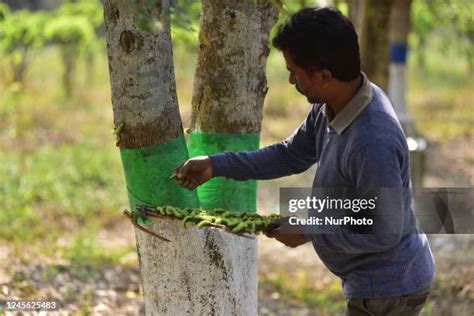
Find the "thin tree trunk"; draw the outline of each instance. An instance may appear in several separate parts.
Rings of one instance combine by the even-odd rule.
[[[472,29],[468,32],[467,36],[467,40],[466,55],[467,61],[469,68],[469,73],[470,75],[474,74],[474,29]]]
[[[402,122],[408,119],[406,105],[406,65],[408,49],[408,45],[407,40],[410,27],[410,12],[411,0],[395,0],[391,12],[389,21],[390,21],[389,33],[390,47],[391,51],[390,56],[389,83],[388,93],[396,112]]]
[[[277,21],[278,8],[273,5],[274,1],[204,0],[199,39],[199,47],[192,103],[191,130],[195,133],[225,135],[230,139],[234,135],[259,134],[261,127],[263,103],[268,90],[265,72],[266,62],[269,51],[269,33],[271,28]],[[226,304],[217,304],[212,314],[221,315],[257,315],[257,240],[249,240],[224,233],[214,233],[206,240],[215,258],[222,258],[222,263],[215,270],[215,275],[220,278]],[[238,196],[240,188],[233,185],[213,188],[213,193],[219,201],[217,207],[232,209],[228,189]],[[217,147],[228,149],[225,138],[216,138],[212,140],[220,142]],[[256,199],[250,193],[247,198]]]
[[[271,1],[257,1],[258,5],[254,5],[252,1],[223,0],[204,0],[199,43],[198,59],[194,84],[191,125],[192,129],[209,133],[226,133],[247,134],[260,132],[262,117],[262,111],[264,98],[268,89],[265,73],[266,60],[269,52],[268,40],[270,28],[276,23],[277,11]]]
[[[94,46],[90,45],[93,47],[88,47],[87,50],[84,55],[85,66],[85,78],[88,85],[93,86],[94,86],[95,80],[95,70],[97,61],[96,58],[95,44]]]
[[[12,62],[13,76],[13,82],[17,82],[23,85],[24,81],[24,76],[26,71],[28,59],[27,60],[28,56],[29,49],[27,46],[23,46],[20,53],[20,60],[18,63]]]
[[[388,29],[389,15],[393,0],[353,0],[351,12],[353,21],[355,21],[356,28],[360,39],[359,41],[361,56],[362,70],[368,75],[369,79],[386,91],[388,86],[388,66],[389,62],[388,37]],[[360,9],[354,10],[355,7]]]
[[[407,136],[412,138],[412,142],[417,142],[417,146],[410,148],[410,166],[411,182],[414,187],[421,187],[423,184],[426,162],[425,150],[426,142],[422,136],[416,131],[414,121],[407,108],[406,101],[407,71],[408,41],[408,36],[410,29],[410,13],[412,0],[394,0],[393,6],[391,10],[389,31],[390,51],[389,84],[388,93],[401,124]]]
[[[151,1],[131,1],[108,0],[104,2],[106,26],[107,46],[114,118],[114,122],[116,126],[124,123],[120,136],[119,147],[124,148],[140,148],[162,143],[174,139],[182,134],[182,126],[177,103],[175,79],[169,26],[162,14],[167,9],[168,1],[152,1],[157,4],[151,7],[147,4]],[[142,23],[162,23],[162,28],[151,32],[141,29],[146,27],[138,25],[139,16]]]
[[[181,189],[168,178],[176,165],[187,158],[187,154],[177,102],[168,13],[168,1],[109,0],[104,2],[107,45],[114,120],[118,135],[118,145],[121,150],[130,201],[133,210],[137,204],[161,205],[165,204],[194,207],[198,206],[196,193]],[[219,253],[214,250],[214,232],[193,228],[184,229],[178,220],[154,220],[148,229],[170,240],[165,242],[136,229],[137,248],[143,285],[145,309],[146,315],[187,315],[229,314],[240,308],[240,301],[225,296],[228,292],[227,288],[232,280],[245,272],[240,270],[227,271],[223,274],[214,272],[221,267],[233,266],[226,255],[227,251],[245,252],[245,242],[235,243],[236,249],[226,249]]]
[[[360,55],[363,56],[365,55],[366,45],[366,38],[367,32],[365,31],[366,17],[369,0],[349,0],[349,16],[354,25],[355,28],[358,35],[359,44],[360,48]]]
[[[78,56],[77,51],[78,48],[73,44],[62,44],[61,51],[63,63],[63,85],[64,93],[67,100],[72,96],[73,92],[73,84],[75,72],[75,64]]]

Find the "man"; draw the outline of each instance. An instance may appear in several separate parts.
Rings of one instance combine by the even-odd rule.
[[[213,177],[225,177],[237,180],[260,179],[270,179],[303,172],[316,162],[318,166],[312,188],[355,188],[362,191],[366,188],[390,188],[394,190],[408,189],[410,185],[409,164],[409,154],[404,135],[389,100],[380,88],[370,82],[360,69],[360,61],[357,35],[351,22],[338,11],[331,8],[305,8],[293,15],[279,30],[273,41],[273,46],[282,51],[289,73],[289,82],[314,105],[303,124],[285,141],[251,152],[235,153],[229,152],[190,159],[178,170],[178,183],[191,190]],[[295,247],[309,241],[328,268],[342,279],[343,291],[347,299],[347,315],[418,315],[427,298],[434,271],[434,262],[425,234],[411,233],[351,234],[320,234],[305,230],[300,233],[286,233],[282,229],[267,234],[288,246]],[[399,195],[389,193],[387,199],[392,199],[386,206],[385,213],[400,222],[413,220],[409,199],[398,199]]]

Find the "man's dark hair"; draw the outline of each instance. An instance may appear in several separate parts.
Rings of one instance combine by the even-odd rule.
[[[360,74],[360,60],[358,40],[357,34],[351,21],[338,10],[330,7],[323,8],[306,8],[302,9],[290,17],[285,24],[280,26],[276,35],[273,39],[273,45],[278,49],[288,53],[299,67],[309,70],[312,68],[329,70],[336,79],[343,81],[349,81],[357,78]]]

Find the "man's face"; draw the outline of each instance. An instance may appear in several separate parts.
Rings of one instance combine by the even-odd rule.
[[[325,102],[320,94],[320,87],[318,83],[319,79],[317,71],[307,71],[294,63],[293,59],[289,53],[283,50],[283,55],[285,59],[287,68],[289,72],[289,80],[290,84],[295,85],[296,90],[302,94],[307,97],[308,102],[313,103],[320,103]]]

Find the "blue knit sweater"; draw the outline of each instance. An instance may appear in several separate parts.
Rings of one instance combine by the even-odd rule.
[[[226,152],[211,156],[215,175],[237,180],[260,179],[270,179],[303,172],[316,163],[317,169],[313,184],[314,188],[328,187],[377,188],[410,188],[409,154],[404,135],[390,102],[381,89],[368,81],[364,76],[364,85],[358,93],[340,113],[332,119],[330,111],[324,105],[315,104],[301,126],[285,141],[255,151],[238,153]],[[307,233],[306,238],[312,242],[315,250],[328,269],[342,279],[343,292],[347,298],[379,298],[403,295],[426,288],[432,281],[435,267],[433,257],[426,236],[422,234],[389,234],[384,238],[369,234],[315,234]],[[410,198],[405,200],[399,208],[390,210],[396,218],[413,218]]]

